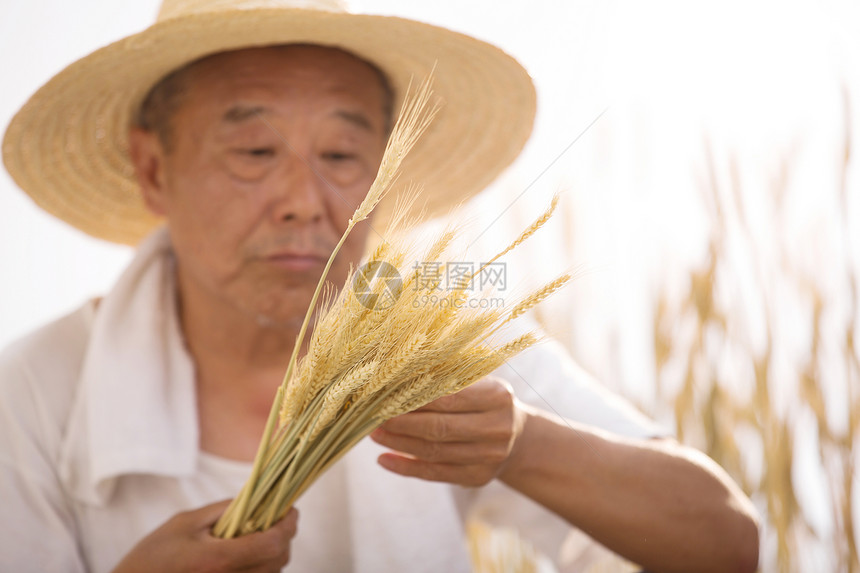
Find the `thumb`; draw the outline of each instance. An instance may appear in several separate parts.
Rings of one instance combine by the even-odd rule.
[[[183,513],[183,518],[189,522],[193,522],[201,527],[211,527],[220,517],[226,511],[232,500],[223,500],[192,510]]]

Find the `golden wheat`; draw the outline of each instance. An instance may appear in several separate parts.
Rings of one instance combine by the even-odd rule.
[[[277,395],[248,482],[213,529],[216,536],[231,537],[268,528],[288,511],[291,505],[314,480],[359,441],[391,417],[419,408],[438,398],[460,390],[495,370],[511,357],[536,342],[536,336],[527,334],[508,342],[496,340],[499,328],[527,311],[568,282],[567,275],[524,297],[509,313],[500,308],[482,309],[465,305],[467,282],[439,295],[437,301],[429,304],[418,280],[404,265],[411,254],[425,261],[443,258],[457,235],[449,227],[421,254],[409,237],[409,223],[401,213],[394,216],[399,226],[374,250],[365,266],[352,270],[338,294],[326,290],[321,308],[316,306],[331,262],[344,241],[343,237],[333,253],[311,301],[284,378]],[[430,96],[426,83],[419,88],[417,97],[407,102],[387,148],[377,181],[350,221],[344,238],[355,224],[367,217],[396,176],[397,166],[433,114],[426,111]],[[394,293],[388,280],[374,280],[373,263],[385,263],[397,269],[406,287]],[[519,245],[547,221],[555,206],[556,199],[550,209],[493,260]],[[318,312],[305,356],[299,361],[298,354],[313,313]],[[368,292],[356,292],[356,279],[362,280]]]

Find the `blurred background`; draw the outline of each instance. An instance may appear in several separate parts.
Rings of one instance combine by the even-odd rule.
[[[860,4],[847,0],[725,0],[721,2],[604,0],[497,2],[354,0],[353,10],[410,17],[455,29],[497,44],[525,64],[538,87],[539,109],[535,132],[523,155],[495,184],[465,207],[472,224],[466,232],[477,250],[496,251],[544,209],[555,192],[562,192],[561,213],[508,264],[508,282],[525,289],[574,268],[579,278],[544,308],[539,318],[586,369],[675,433],[679,439],[710,454],[742,485],[764,517],[761,571],[859,571],[860,481],[852,471],[860,459],[860,276],[860,174],[857,157],[860,114]],[[0,269],[0,347],[109,288],[131,256],[131,250],[90,238],[43,213],[0,172]],[[110,0],[4,0],[0,31],[0,58],[6,71],[0,93],[0,125],[4,130],[12,115],[40,85],[66,65],[105,44],[141,29],[154,20],[158,1],[118,2]]]

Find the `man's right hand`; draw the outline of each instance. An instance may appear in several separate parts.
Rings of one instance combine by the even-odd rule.
[[[139,542],[124,558],[115,569],[113,573],[172,572],[228,572],[237,571],[261,573],[278,572],[289,562],[290,543],[297,530],[298,513],[293,507],[285,517],[268,530],[231,539],[221,539],[212,535],[211,528],[229,504],[228,500],[177,514]]]

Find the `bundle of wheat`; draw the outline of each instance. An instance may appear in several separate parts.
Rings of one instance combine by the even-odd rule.
[[[557,204],[557,198],[546,212],[502,252],[429,303],[420,289],[416,288],[417,274],[399,271],[406,278],[394,293],[388,280],[359,281],[353,271],[337,295],[326,296],[301,362],[296,360],[328,271],[326,267],[301,329],[283,384],[278,390],[250,477],[244,488],[215,526],[214,533],[224,538],[266,529],[286,514],[293,503],[314,480],[359,441],[390,418],[422,406],[446,394],[456,392],[483,377],[538,339],[531,332],[508,341],[498,341],[499,330],[563,286],[570,278],[567,274],[526,296],[510,310],[477,307],[466,304],[468,286],[485,268],[529,237],[549,219]],[[376,182],[350,221],[346,232],[330,258],[329,265],[355,224],[367,216],[396,176],[397,165],[434,113],[428,106],[430,92],[426,82],[412,99],[408,98],[388,145]],[[413,251],[405,233],[409,226],[402,216],[395,218],[393,239],[382,241],[361,269],[400,268]],[[449,228],[423,254],[422,261],[436,261],[445,255],[456,234]]]

